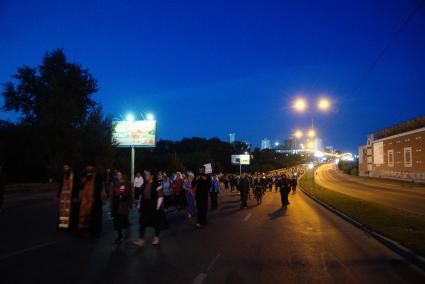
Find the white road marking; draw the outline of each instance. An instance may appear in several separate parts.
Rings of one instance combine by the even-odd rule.
[[[252,214],[250,212],[244,219],[245,222],[248,221]]]
[[[194,280],[192,283],[193,284],[201,284],[203,281],[207,276],[207,274],[205,273],[200,273]]]
[[[207,272],[213,267],[213,266],[221,255],[222,254],[218,254],[213,260],[209,266],[208,265]]]
[[[58,242],[49,242],[47,243],[46,243],[38,245],[25,249],[17,251],[4,255],[0,256],[0,261],[4,260],[10,257],[15,256],[29,252],[41,248],[45,247],[50,246],[57,243]]]
[[[207,276],[207,273],[201,273],[197,275],[197,276],[192,283],[193,284],[200,284],[204,281]],[[206,272],[210,271],[210,270],[214,265],[218,259],[221,255],[222,254],[218,254],[212,261],[208,267],[206,271]]]

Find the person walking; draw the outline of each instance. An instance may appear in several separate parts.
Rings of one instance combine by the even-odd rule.
[[[233,175],[231,175],[230,178],[230,188],[231,192],[235,189],[237,181],[236,182],[236,177]]]
[[[96,238],[100,237],[100,233],[102,229],[102,201],[101,197],[102,191],[102,177],[96,173],[96,169],[93,163],[89,163],[86,168],[86,173],[82,180],[82,186],[80,194],[79,212],[78,225],[78,229],[82,232],[89,232],[92,236]]]
[[[254,193],[257,201],[257,205],[260,205],[262,202],[262,197],[264,190],[264,183],[261,178],[257,177],[255,181],[255,186]]]
[[[134,180],[134,185],[133,183],[134,191],[134,196],[135,206],[137,209],[142,187],[142,186],[144,182],[143,178],[140,172],[137,172],[135,177]]]
[[[143,247],[145,243],[145,229],[148,227],[153,227],[155,231],[155,235],[152,241],[152,245],[157,246],[161,243],[159,238],[161,229],[163,229],[167,227],[166,217],[163,208],[163,203],[164,199],[162,190],[161,183],[162,176],[158,175],[155,177],[152,170],[145,170],[145,181],[143,185],[140,199],[139,212],[140,213],[139,222],[140,227],[139,232],[139,239],[133,243],[139,247]]]
[[[203,166],[199,168],[199,175],[193,180],[192,185],[195,188],[196,192],[197,218],[197,222],[196,227],[201,228],[207,224],[208,199],[208,193],[211,186],[211,177],[205,173],[205,169]]]
[[[241,178],[239,187],[240,189],[241,204],[240,207],[243,208],[247,208],[247,196],[249,192],[250,185],[249,180],[247,176],[248,175],[244,173]]]
[[[63,167],[64,172],[62,177],[57,195],[59,202],[59,210],[58,229],[69,230],[75,229],[78,216],[78,178],[76,178],[72,169],[69,164],[65,164]]]
[[[177,172],[175,181],[173,183],[173,189],[175,205],[177,210],[180,211],[183,207],[183,197],[184,199],[183,192],[183,181],[182,174],[179,172]]]
[[[292,177],[291,182],[292,194],[295,194],[297,186],[297,177],[295,173]]]
[[[225,173],[223,176],[223,182],[225,187],[225,191],[227,192],[229,188],[229,180],[227,175]]]
[[[117,175],[112,187],[110,207],[111,217],[113,218],[113,222],[114,228],[117,232],[117,238],[114,242],[118,244],[121,243],[123,239],[123,235],[122,230],[129,228],[129,212],[132,206],[132,193],[130,188],[130,184],[125,180],[124,174],[118,170]]]
[[[194,190],[192,187],[192,183],[194,178],[194,174],[191,172],[187,172],[184,182],[183,186],[186,202],[186,207],[188,219],[193,217],[195,213]]]
[[[218,204],[217,197],[220,192],[220,182],[218,178],[217,174],[214,174],[211,183],[210,191],[209,189],[211,204],[211,209],[214,210],[218,207]]]
[[[172,205],[172,188],[170,176],[169,178],[165,172],[163,174],[162,182],[162,186],[164,198],[164,208],[165,212],[167,212],[169,207]]]
[[[281,180],[280,191],[282,207],[286,209],[289,204],[288,196],[290,191],[290,181],[284,173]]]

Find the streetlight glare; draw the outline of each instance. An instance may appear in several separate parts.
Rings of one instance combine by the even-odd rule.
[[[154,115],[150,113],[148,114],[147,115],[147,119],[150,120],[154,120]]]
[[[331,103],[329,99],[325,98],[320,98],[317,104],[318,109],[322,111],[326,111],[330,109]]]
[[[312,129],[308,131],[308,136],[312,138],[316,136],[316,134],[315,130]]]
[[[308,146],[310,149],[314,149],[314,143],[313,142],[310,142],[309,141]]]
[[[303,135],[302,131],[298,130],[294,133],[294,136],[299,139],[300,137],[301,139]]]
[[[127,114],[126,119],[127,121],[131,122],[135,120],[135,118],[133,114]]]
[[[301,98],[299,98],[294,101],[293,108],[297,111],[301,112],[305,111],[307,107],[307,103],[305,99]]]

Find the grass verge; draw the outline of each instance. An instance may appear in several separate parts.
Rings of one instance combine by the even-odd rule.
[[[367,201],[336,192],[315,184],[313,187],[313,174],[309,171],[300,179],[300,184],[303,189],[325,203],[342,212],[364,225],[369,229],[374,231],[393,240],[410,249],[421,256],[425,256],[425,216],[408,212]]]

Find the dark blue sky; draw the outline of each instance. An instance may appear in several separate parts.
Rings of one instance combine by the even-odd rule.
[[[0,82],[6,82],[18,66],[24,65],[37,66],[44,53],[57,47],[63,47],[70,61],[81,63],[98,79],[100,90],[94,98],[104,106],[105,112],[116,117],[127,112],[153,112],[158,120],[159,138],[173,140],[194,136],[227,138],[227,133],[236,132],[237,140],[247,140],[258,146],[262,138],[284,139],[295,129],[308,127],[310,119],[308,115],[294,114],[289,108],[292,99],[301,94],[312,100],[323,94],[332,98],[335,104],[332,113],[315,115],[316,125],[324,143],[343,150],[356,151],[358,145],[364,143],[368,133],[425,113],[425,9],[423,5],[386,52],[382,58],[356,91],[354,87],[418,2],[418,0],[380,1],[180,1],[103,1],[74,0],[70,1],[32,1],[0,0]],[[0,119],[16,120],[16,114],[1,112]]]

